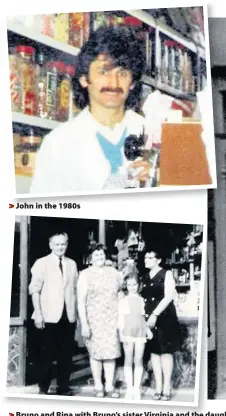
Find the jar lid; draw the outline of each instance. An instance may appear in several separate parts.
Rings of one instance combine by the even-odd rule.
[[[23,52],[27,54],[30,54],[31,55],[35,53],[35,48],[31,47],[32,46],[21,45],[17,45],[16,47],[16,51],[19,52]]]
[[[31,136],[23,135],[25,136],[20,136],[20,143],[22,144],[39,145],[41,144],[42,138],[43,137],[37,136]]]
[[[131,16],[126,16],[124,19],[124,21],[125,25],[132,26],[136,26],[134,27],[141,26],[143,25],[143,22],[139,19],[135,17]]]
[[[165,40],[164,42],[164,46],[165,45],[169,47],[175,47],[179,49],[184,49],[184,46],[177,42],[178,41],[170,40]]]
[[[64,62],[60,61],[53,61],[49,63],[58,70],[62,72],[65,72],[65,66]]]

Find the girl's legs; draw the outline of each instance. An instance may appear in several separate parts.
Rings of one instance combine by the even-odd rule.
[[[131,399],[132,398],[133,378],[133,368],[132,370],[133,363],[133,359],[134,343],[132,342],[124,342],[123,345],[125,357],[124,362],[124,374],[127,387],[126,397],[127,399]]]
[[[162,373],[161,360],[161,356],[157,354],[152,353],[151,356],[151,361],[154,374],[156,387],[155,388],[155,393],[160,395],[162,392]],[[159,398],[160,400],[160,397]]]
[[[168,354],[162,354],[161,357],[161,365],[163,373],[163,394],[168,395],[170,395],[171,389],[171,381],[174,364],[173,356],[174,355],[166,353]]]
[[[90,357],[90,364],[92,373],[94,380],[95,389],[96,391],[100,391],[103,390],[102,377],[102,361],[98,360],[96,360]]]
[[[143,359],[145,343],[143,342],[138,342],[136,343],[135,344],[134,364],[135,365],[134,370],[134,398],[138,400],[140,399],[140,388],[143,371]]]
[[[114,390],[114,384],[113,386],[115,371],[115,359],[111,359],[113,360],[104,360],[103,363],[105,379],[105,388],[106,392],[109,392]]]

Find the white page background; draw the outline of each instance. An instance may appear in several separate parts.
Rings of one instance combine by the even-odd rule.
[[[167,406],[128,405],[92,403],[36,399],[7,399],[3,397],[5,386],[6,377],[10,300],[10,289],[13,254],[14,214],[20,215],[19,210],[8,209],[12,194],[14,175],[11,168],[13,155],[11,124],[10,101],[8,93],[8,66],[5,58],[7,53],[5,16],[9,14],[33,14],[37,13],[66,12],[73,10],[75,5],[74,1],[65,0],[63,4],[54,2],[35,2],[22,0],[18,2],[10,0],[1,3],[0,23],[0,78],[1,82],[0,105],[1,129],[0,174],[1,192],[0,215],[0,224],[1,236],[0,240],[1,284],[0,318],[1,324],[0,387],[1,391],[0,404],[1,416],[8,416],[9,412],[33,413],[45,413],[58,412],[71,413],[84,411],[109,413],[120,412],[141,412],[149,411],[156,412],[197,412],[201,413],[225,411],[226,402],[206,401],[207,382],[206,359],[207,338],[205,317],[203,328],[202,366],[200,377],[200,404],[198,408],[179,408]],[[140,194],[138,198],[134,195],[105,197],[89,197],[67,198],[67,201],[81,203],[81,209],[74,214],[84,219],[85,217],[104,218],[166,222],[205,223],[207,210],[206,195],[205,190],[200,192],[160,193],[156,195]],[[109,0],[104,5],[104,9],[124,9],[160,7],[161,1],[140,1],[138,5],[134,0]],[[209,10],[210,16],[226,16],[226,4],[220,0],[209,1]],[[49,211],[23,211],[24,214],[58,216],[71,216],[71,212],[59,211]],[[78,11],[80,5],[81,11],[92,10],[94,6],[90,1],[84,0],[75,6]],[[190,6],[192,2],[185,1],[176,1],[170,0],[170,6]],[[103,2],[99,0],[95,2],[95,9],[103,9]],[[193,1],[192,5],[200,5],[201,2]]]

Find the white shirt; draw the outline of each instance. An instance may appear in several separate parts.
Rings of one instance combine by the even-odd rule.
[[[88,106],[72,120],[64,123],[51,132],[45,137],[36,157],[36,166],[32,183],[30,193],[38,195],[52,195],[69,194],[84,193],[87,191],[98,191],[103,189],[107,180],[111,173],[111,167],[109,162],[104,155],[96,136],[97,131],[101,131],[110,141],[115,143],[120,139],[125,126],[127,129],[127,135],[132,134],[139,135],[142,133],[145,122],[144,118],[131,110],[126,110],[124,118],[121,123],[116,124],[115,128],[111,129],[98,123],[89,112]],[[125,159],[123,149],[122,150],[123,159]]]

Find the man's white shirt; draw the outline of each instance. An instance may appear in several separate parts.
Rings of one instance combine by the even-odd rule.
[[[131,110],[126,110],[124,118],[121,123],[117,123],[114,130],[102,125],[95,120],[89,111],[88,106],[72,120],[64,123],[48,134],[44,139],[36,158],[36,166],[32,183],[30,193],[43,195],[73,193],[87,191],[98,191],[103,189],[108,178],[111,174],[111,168],[110,163],[106,158],[96,137],[96,133],[99,132],[105,136],[111,143],[117,144],[125,128],[127,129],[127,135],[133,134],[138,136],[143,132],[143,128],[145,124],[145,118]],[[123,160],[125,163],[124,149],[121,149]]]

